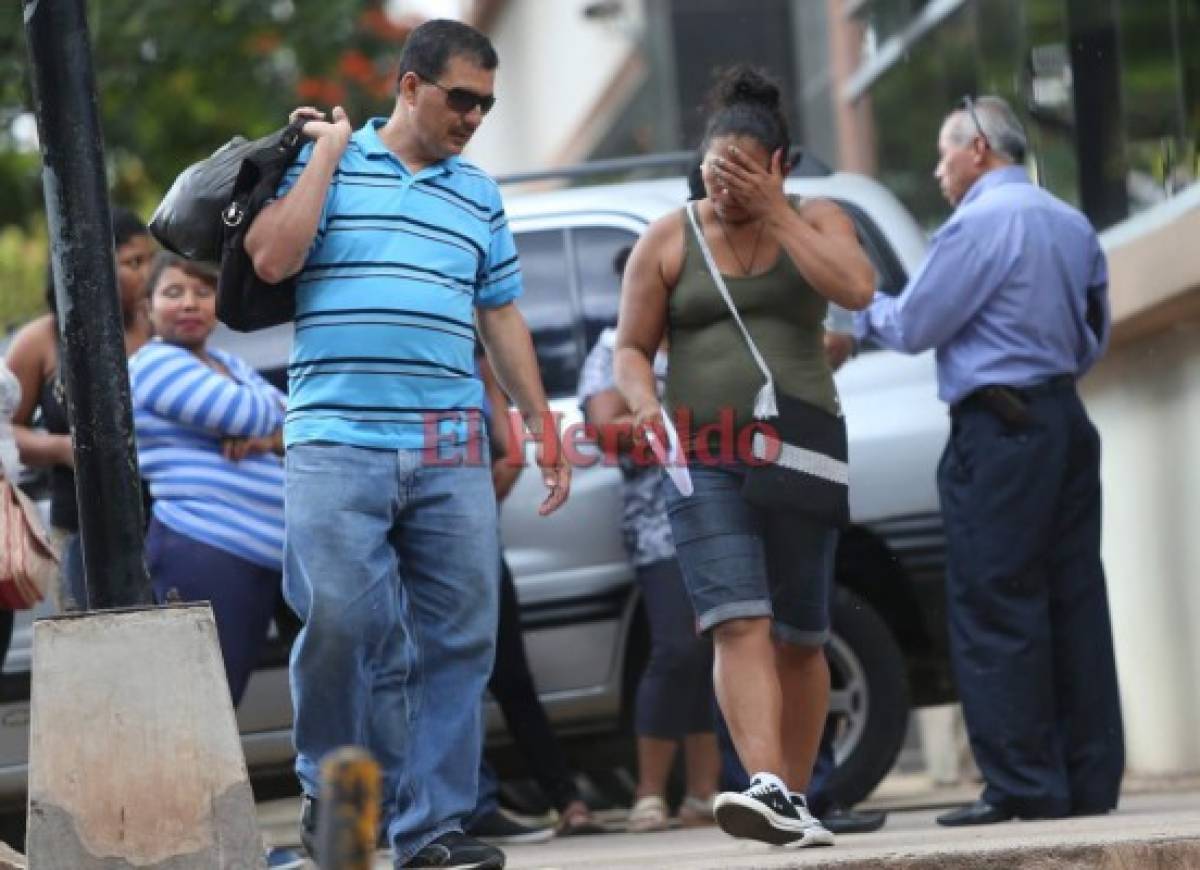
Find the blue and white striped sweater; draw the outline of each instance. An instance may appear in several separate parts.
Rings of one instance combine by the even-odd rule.
[[[221,440],[226,437],[262,437],[272,434],[283,424],[283,395],[238,358],[217,350],[207,351],[230,372],[232,379],[213,370],[185,349],[155,340],[136,353],[129,363],[139,464],[154,499],[154,516],[173,531],[271,569],[282,569],[284,469],[274,454],[254,454],[236,463],[221,456]]]

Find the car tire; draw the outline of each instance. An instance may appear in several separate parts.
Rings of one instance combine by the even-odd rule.
[[[909,720],[909,695],[904,655],[887,624],[865,600],[846,589],[837,587],[833,596],[832,636],[828,649],[832,689],[830,715],[837,729],[835,744],[836,767],[829,780],[827,790],[834,802],[850,807],[867,797],[891,770],[903,745]]]

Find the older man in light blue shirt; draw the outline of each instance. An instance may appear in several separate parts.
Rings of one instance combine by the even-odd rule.
[[[856,316],[856,337],[870,337],[893,349],[911,354],[937,347],[939,397],[952,405],[978,388],[995,384],[1023,387],[1041,383],[1057,375],[1080,376],[1094,364],[1106,346],[1109,326],[1106,262],[1094,230],[1084,215],[1032,184],[1023,166],[1005,165],[986,172],[972,184],[948,222],[934,235],[927,258],[899,297],[878,294],[873,305]]]
[[[942,125],[936,177],[956,212],[935,235],[925,261],[898,298],[881,295],[855,319],[855,336],[910,354],[936,347],[939,396],[951,406],[952,433],[937,474],[947,537],[947,592],[952,657],[972,748],[987,786],[978,802],[938,818],[945,825],[987,824],[1011,819],[1102,813],[1115,807],[1124,765],[1123,732],[1100,543],[1099,437],[1075,391],[1075,383],[1103,354],[1109,334],[1106,262],[1093,229],[1084,215],[1032,184],[1022,167],[1027,139],[1011,109],[997,97],[965,101]]]

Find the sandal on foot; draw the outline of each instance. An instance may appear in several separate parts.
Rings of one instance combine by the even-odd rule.
[[[581,801],[577,800],[566,806],[561,813],[556,832],[558,836],[570,836],[606,833],[604,827],[595,821],[589,808]]]
[[[627,821],[626,830],[631,833],[645,833],[666,830],[669,823],[667,806],[662,796],[650,795],[638,799],[630,811]]]
[[[688,795],[679,807],[678,816],[680,823],[684,827],[701,827],[715,824],[714,811],[714,803],[715,795],[705,799]]]

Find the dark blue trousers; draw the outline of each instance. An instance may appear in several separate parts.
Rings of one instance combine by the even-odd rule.
[[[1031,422],[1019,428],[1004,422],[978,400],[967,400],[952,411],[952,433],[939,467],[938,480],[948,547],[947,597],[952,659],[973,753],[985,780],[984,800],[1028,818],[1103,812],[1116,806],[1124,765],[1123,730],[1104,572],[1101,561],[1100,439],[1071,384],[1033,389],[1027,398]]]
[[[154,519],[150,523],[146,540],[146,556],[156,602],[162,604],[172,600],[187,602],[208,600],[212,608],[228,683],[234,705],[238,705],[265,643],[281,584],[280,572],[263,567],[180,534]]]

